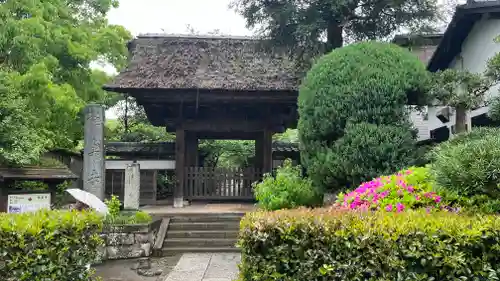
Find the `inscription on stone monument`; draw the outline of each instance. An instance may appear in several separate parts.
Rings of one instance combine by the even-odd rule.
[[[95,104],[86,106],[85,113],[84,147],[84,159],[83,180],[84,190],[94,194],[102,200],[104,198],[105,192],[104,188],[105,184],[104,175],[105,177],[104,150],[104,107]]]

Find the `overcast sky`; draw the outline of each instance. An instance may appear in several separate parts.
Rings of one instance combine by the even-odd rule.
[[[110,23],[124,26],[135,35],[143,33],[187,33],[186,25],[190,25],[196,30],[203,34],[219,29],[223,34],[240,35],[251,35],[250,31],[246,29],[244,19],[229,8],[230,0],[124,0],[120,0],[120,7],[111,11],[108,16]]]

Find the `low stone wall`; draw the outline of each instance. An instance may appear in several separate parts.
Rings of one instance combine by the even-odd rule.
[[[161,224],[161,219],[158,219],[149,224],[135,225],[125,225],[109,226],[104,228],[101,238],[105,241],[105,245],[100,250],[100,256],[98,262],[106,260],[127,259],[132,258],[149,257],[151,254],[158,230]]]

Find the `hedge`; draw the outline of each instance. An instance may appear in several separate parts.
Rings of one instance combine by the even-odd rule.
[[[313,210],[300,210],[250,213],[246,215],[241,224],[239,245],[242,249],[242,261],[240,265],[240,281],[258,281],[279,280],[287,281],[318,280],[347,280],[351,281],[372,280],[380,281],[385,280],[497,280],[500,276],[500,218],[493,216],[476,216],[470,217],[447,212],[427,213],[423,211],[410,211],[401,213],[365,212],[317,209]]]
[[[102,220],[100,216],[93,212],[59,211],[42,210],[34,213],[12,214],[0,214],[0,275],[7,281],[21,281],[25,280],[36,281],[82,281],[92,280],[91,271],[87,270],[87,266],[97,259],[98,249],[102,242],[99,236],[102,225]]]

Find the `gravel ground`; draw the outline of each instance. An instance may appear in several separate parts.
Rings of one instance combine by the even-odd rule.
[[[143,270],[147,273],[162,273],[159,275],[148,277],[138,274],[137,270],[132,269],[138,260],[136,259],[125,260],[107,261],[100,265],[94,267],[98,276],[102,278],[105,281],[164,281],[173,268],[175,267],[181,256],[180,254],[176,256],[156,258],[151,258],[151,268]]]

